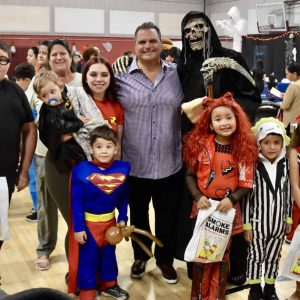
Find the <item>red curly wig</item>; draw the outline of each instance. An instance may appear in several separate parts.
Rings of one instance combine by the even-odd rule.
[[[196,172],[198,165],[198,158],[200,153],[204,150],[203,145],[207,141],[208,137],[214,134],[210,127],[211,121],[211,114],[214,109],[220,106],[225,106],[231,108],[235,116],[237,125],[233,140],[233,152],[232,154],[235,161],[244,164],[250,164],[257,159],[257,145],[255,137],[251,130],[251,125],[246,114],[240,106],[234,100],[231,93],[228,92],[222,97],[215,99],[208,98],[204,100],[202,106],[203,110],[193,130],[188,133],[184,138],[183,155],[183,161],[187,166]]]

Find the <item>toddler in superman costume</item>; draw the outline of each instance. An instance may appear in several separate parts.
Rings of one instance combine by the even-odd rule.
[[[127,299],[129,296],[127,292],[119,287],[117,283],[118,270],[115,252],[115,246],[107,243],[105,239],[105,233],[108,228],[116,224],[115,215],[115,207],[119,212],[117,223],[122,221],[127,222],[128,192],[128,186],[127,179],[130,169],[129,163],[116,160],[113,159],[116,154],[118,149],[116,133],[107,125],[96,127],[90,134],[91,153],[93,157],[93,162],[85,161],[81,162],[73,168],[71,180],[71,210],[70,214],[71,218],[69,230],[75,232],[70,234],[69,269],[68,289],[69,293],[75,292],[78,287],[80,290],[79,300],[93,300],[95,296],[95,289],[101,290],[101,295],[108,296],[118,299]],[[78,251],[73,249],[77,247]]]

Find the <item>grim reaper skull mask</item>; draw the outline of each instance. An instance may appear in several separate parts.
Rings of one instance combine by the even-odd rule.
[[[205,46],[205,41],[207,36],[207,32],[208,32],[210,28],[207,24],[204,19],[200,18],[196,18],[198,19],[192,19],[187,23],[185,27],[184,26],[185,39],[188,40],[190,46],[193,51],[201,50],[206,47]]]

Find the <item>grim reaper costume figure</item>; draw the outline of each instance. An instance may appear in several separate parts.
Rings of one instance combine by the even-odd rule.
[[[231,92],[236,100],[242,107],[249,117],[251,122],[254,122],[255,114],[257,108],[261,102],[261,100],[247,65],[241,54],[231,49],[223,48],[215,30],[210,20],[204,13],[192,11],[183,18],[181,26],[182,32],[182,51],[178,71],[185,96],[185,102],[207,95],[206,84],[203,71],[208,70],[213,71],[213,77],[212,81],[213,91],[213,97],[217,98],[223,95],[227,92]],[[184,127],[184,132],[189,129]]]
[[[192,11],[188,13],[183,19],[181,24],[182,34],[182,52],[178,71],[185,97],[184,102],[188,102],[196,98],[207,96],[209,85],[214,98],[222,97],[227,91],[231,92],[236,100],[248,115],[251,122],[254,122],[256,109],[261,102],[258,91],[245,61],[240,53],[230,49],[223,48],[215,30],[210,20],[204,13]],[[181,204],[179,211],[179,220],[176,258],[183,259],[185,249],[192,235],[195,220],[189,218],[193,200],[187,188],[184,188]],[[241,233],[233,237],[231,252],[230,274],[228,280],[233,283],[239,285],[244,284],[246,277],[247,245]],[[187,117],[183,113],[182,118],[182,131],[183,135],[193,128],[193,125]],[[188,264],[188,274],[191,279],[192,276],[192,266]]]

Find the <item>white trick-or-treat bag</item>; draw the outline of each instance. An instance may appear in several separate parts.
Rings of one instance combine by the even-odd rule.
[[[208,200],[211,202],[211,207],[199,210],[196,223],[192,237],[186,249],[184,257],[185,261],[189,261],[205,263],[217,262],[222,260],[224,254],[232,232],[232,225],[235,215],[235,209],[233,208],[226,213],[219,212],[216,208],[219,202],[211,199]]]
[[[285,260],[285,262],[283,266],[282,275],[296,281],[300,281],[300,226],[299,224],[294,234],[291,244],[290,243],[288,254]]]
[[[0,177],[0,240],[2,241],[6,240],[10,238],[9,227],[8,222],[8,218],[9,198],[8,187],[6,177]]]

